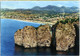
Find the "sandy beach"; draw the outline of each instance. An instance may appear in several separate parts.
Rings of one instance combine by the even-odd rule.
[[[38,21],[28,20],[24,20],[16,19],[12,19],[15,20],[27,22],[31,22],[43,24],[48,24],[52,26],[53,25],[58,21],[54,21],[54,23],[50,22],[44,22]],[[9,18],[0,18],[3,19],[11,19]]]

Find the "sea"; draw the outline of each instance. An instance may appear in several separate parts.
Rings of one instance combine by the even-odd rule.
[[[16,20],[10,19],[0,19],[1,23],[0,22],[1,28],[0,26],[1,31],[0,29],[1,33],[0,35],[1,37],[1,56],[36,56],[40,55],[47,56],[59,56],[66,55],[64,56],[69,55],[79,55],[78,51],[79,53],[79,51],[76,50],[78,49],[73,48],[68,51],[64,52],[62,51],[58,51],[58,53],[55,49],[55,47],[51,47],[45,48],[47,47],[40,48],[36,47],[38,48],[31,48],[25,49],[25,48],[21,46],[15,45],[14,40],[14,34],[18,29],[22,29],[26,26],[30,26],[37,27],[41,25],[40,23],[28,22]]]

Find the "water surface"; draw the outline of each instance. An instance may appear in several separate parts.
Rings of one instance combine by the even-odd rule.
[[[36,48],[26,49],[23,47],[16,45],[15,46],[14,39],[14,33],[19,29],[21,29],[26,26],[32,26],[37,27],[41,24],[37,23],[29,22],[20,21],[9,19],[1,19],[1,55],[4,56],[12,56],[19,55],[17,56],[30,55],[36,56],[39,55],[54,55],[58,56],[63,55],[78,55],[79,53],[79,51],[77,50],[80,50],[75,47],[66,52],[57,52],[55,49],[55,47],[51,47],[47,48],[43,47],[45,48]]]

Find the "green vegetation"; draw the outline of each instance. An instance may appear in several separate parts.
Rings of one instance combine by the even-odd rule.
[[[75,19],[76,18],[68,18],[68,19],[57,21],[56,25],[57,24],[60,23],[64,24],[69,23],[79,22],[79,18]]]
[[[60,21],[62,23],[68,23],[68,21],[73,22],[73,21],[77,21],[79,17],[79,13],[61,13],[53,11],[45,10],[21,10],[17,9],[15,10],[1,10],[1,18],[5,18],[14,19],[25,20],[38,21],[44,22],[57,23],[55,22]]]

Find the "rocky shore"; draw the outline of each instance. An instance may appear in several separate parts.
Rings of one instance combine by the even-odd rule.
[[[24,46],[26,48],[31,48],[39,46],[40,47],[50,47],[51,45],[55,46],[57,51],[66,51],[70,49],[68,48],[71,48],[75,46],[76,45],[75,42],[77,37],[78,37],[76,33],[76,31],[80,31],[76,29],[80,27],[76,27],[75,25],[79,25],[78,23],[76,24],[76,22],[74,23],[69,22],[65,23],[58,22],[58,23],[54,25],[54,23],[52,27],[51,28],[48,24],[44,25],[41,25],[37,28],[35,28],[31,26],[26,26],[21,30],[23,31],[19,30],[17,32],[16,31],[14,36],[15,40],[15,44]]]
[[[43,46],[50,47],[51,41],[51,35],[50,31],[51,29],[49,25],[41,25],[43,26],[39,26],[37,30],[37,43],[39,47],[45,47]]]
[[[65,51],[72,47],[74,47],[75,43],[74,45],[75,41],[76,34],[74,25],[70,23],[65,24],[59,23],[56,28],[55,36],[56,38],[56,50],[60,50]]]
[[[15,41],[15,44],[22,46],[23,42],[23,29],[20,29],[16,31],[14,35],[15,39],[14,37]]]
[[[23,46],[26,48],[37,47],[37,40],[36,29],[34,27],[30,26],[25,26],[23,29]]]

